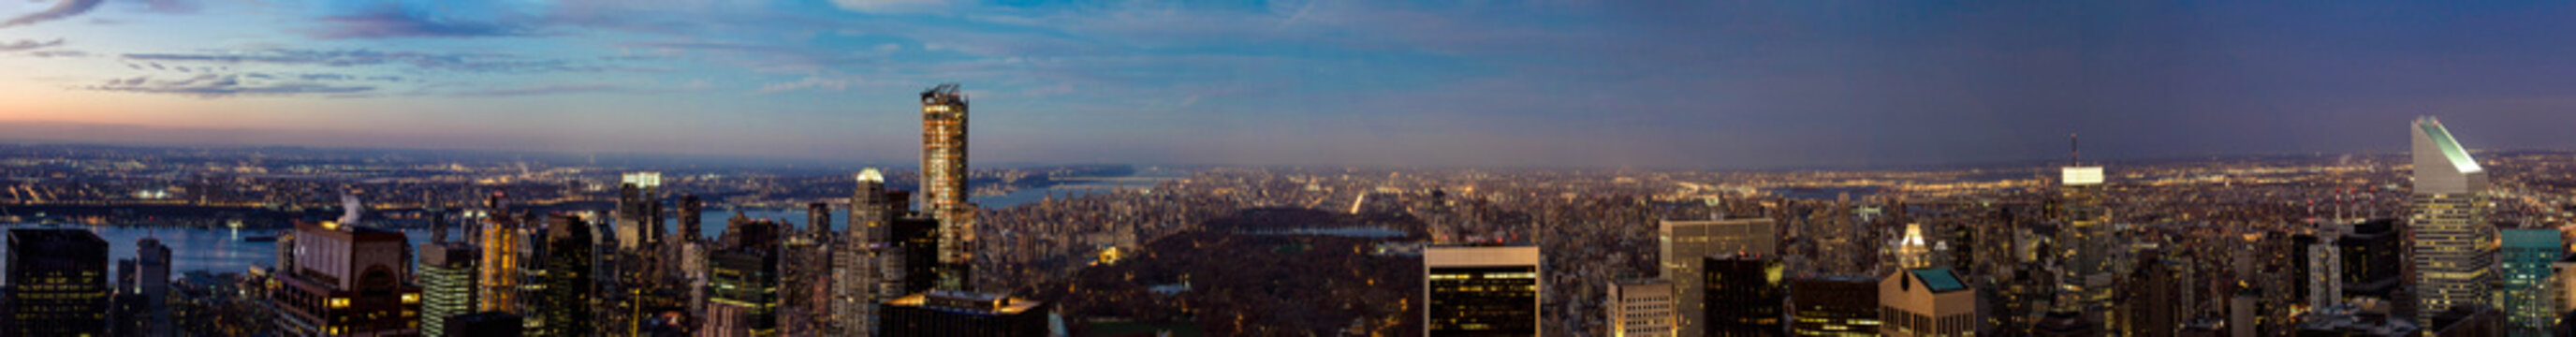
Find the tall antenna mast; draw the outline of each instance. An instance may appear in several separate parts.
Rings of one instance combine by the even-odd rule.
[[[2069,139],[2070,141],[2070,151],[2071,159],[2070,166],[2081,166],[2082,164],[2080,158],[2080,143],[2078,137],[2079,133],[2070,133]]]

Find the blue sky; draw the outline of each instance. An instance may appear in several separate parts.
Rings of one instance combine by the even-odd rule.
[[[709,154],[894,162],[917,159],[918,121],[911,95],[938,82],[962,82],[974,103],[972,153],[978,162],[1663,167],[1867,166],[2060,159],[2066,133],[2084,133],[2089,156],[2124,158],[2403,150],[2405,122],[2415,115],[2441,115],[2472,148],[2566,148],[2576,81],[2576,10],[2560,3],[2296,2],[2267,3],[1466,1],[1048,1],[472,0],[450,1],[42,0],[0,3],[0,115],[0,139],[182,144],[342,146]]]

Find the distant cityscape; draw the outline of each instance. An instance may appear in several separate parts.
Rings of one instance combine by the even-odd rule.
[[[1942,169],[1749,171],[1066,166],[969,167],[967,97],[954,84],[921,92],[923,162],[914,169],[636,167],[412,151],[151,147],[25,144],[0,146],[0,221],[9,227],[3,294],[7,336],[1119,336],[1133,335],[1732,336],[2527,336],[2564,335],[2576,310],[2576,266],[2565,225],[2576,208],[2576,152],[2477,152],[2431,116],[2406,124],[2412,146],[2404,155],[2316,155],[2153,161],[2084,161],[2073,150],[2059,166]]]

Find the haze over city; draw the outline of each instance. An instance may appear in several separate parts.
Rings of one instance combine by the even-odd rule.
[[[2487,149],[2560,148],[2576,144],[2557,129],[2576,120],[2562,111],[2576,90],[2573,9],[2551,2],[2221,3],[2104,4],[2019,1],[1973,4],[1294,1],[1153,2],[961,1],[379,1],[73,0],[1,3],[0,139],[155,144],[424,148],[599,153],[711,154],[861,162],[905,162],[910,135],[867,127],[913,123],[900,107],[911,91],[941,82],[963,82],[979,103],[977,158],[990,162],[1105,162],[1187,164],[1773,168],[2020,162],[2063,159],[2065,134],[2082,133],[2096,158],[2164,158],[2218,155],[2383,152],[2399,144],[2378,134],[2415,115],[2436,114],[2480,131],[2463,140]]]

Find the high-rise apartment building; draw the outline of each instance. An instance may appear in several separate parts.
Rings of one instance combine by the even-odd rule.
[[[0,318],[1,335],[28,336],[106,336],[111,293],[108,266],[108,242],[91,232],[75,229],[10,229],[8,236],[5,299],[6,316]]]
[[[1675,220],[1660,221],[1658,231],[1661,277],[1674,283],[1678,305],[1676,313],[1680,318],[1677,334],[1683,336],[1705,336],[1703,321],[1705,304],[1697,300],[1704,298],[1701,261],[1707,256],[1721,254],[1729,255],[1746,254],[1761,256],[1778,256],[1778,230],[1773,220],[1766,218],[1683,221]]]
[[[1538,336],[1542,331],[1540,306],[1544,285],[1541,277],[1543,269],[1539,248],[1534,246],[1507,246],[1503,247],[1428,247],[1423,250],[1424,272],[1425,334],[1429,336]]]
[[[830,320],[834,333],[841,335],[874,335],[878,320],[878,304],[894,297],[881,295],[881,291],[892,287],[881,268],[884,262],[881,258],[891,244],[885,241],[888,225],[898,211],[888,202],[883,173],[873,168],[867,168],[856,175],[857,186],[851,198],[845,233],[832,252],[832,298]]]
[[[923,145],[920,187],[929,207],[925,210],[940,222],[940,248],[937,259],[943,266],[940,278],[941,289],[954,290],[971,289],[971,267],[975,258],[973,249],[975,240],[975,208],[966,202],[972,191],[966,186],[972,175],[968,169],[968,103],[956,84],[942,84],[921,93],[923,129]]]
[[[2499,281],[2494,269],[2496,257],[2495,229],[2488,221],[2484,201],[2489,182],[2481,166],[2436,118],[2424,117],[2415,121],[2412,128],[2414,191],[2414,209],[2409,226],[2413,286],[2418,300],[2418,320],[2422,326],[2433,327],[2432,316],[2459,306],[2486,304],[2493,295],[2491,287]]]

